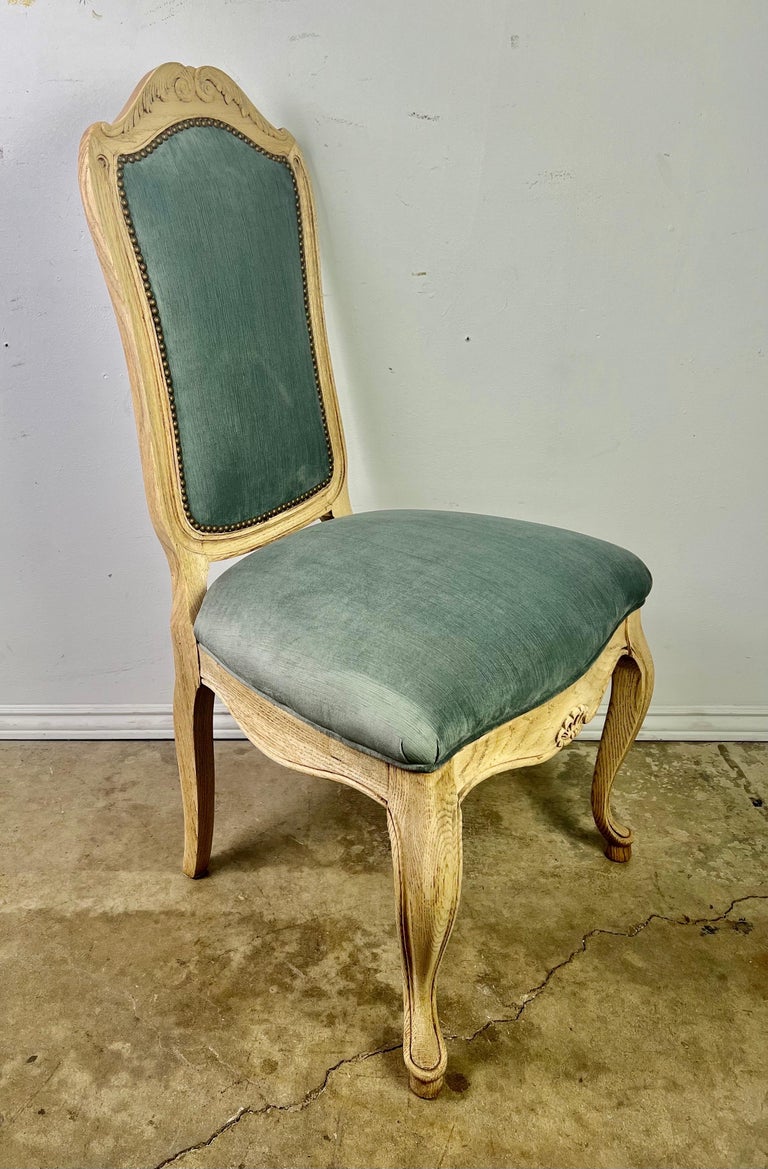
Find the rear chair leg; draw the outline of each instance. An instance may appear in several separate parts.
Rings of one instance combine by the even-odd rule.
[[[214,694],[207,686],[201,684],[192,696],[178,693],[183,688],[177,684],[174,706],[174,721],[176,748],[183,807],[185,840],[183,866],[184,873],[193,878],[203,876],[207,870],[211,853],[214,819],[215,778],[213,743],[213,716]]]
[[[397,924],[401,947],[404,990],[404,1056],[412,1092],[430,1100],[440,1092],[448,1058],[437,1014],[436,983],[439,966],[452,930],[460,894],[462,860],[461,815],[451,764],[439,771],[427,774],[414,774],[391,767],[387,808],[394,869]]]
[[[215,787],[213,741],[213,714],[214,692],[201,682],[198,653],[193,626],[207,587],[208,562],[203,556],[177,549],[167,550],[172,579],[171,633],[175,664],[174,715],[175,740],[184,815],[185,840],[183,870],[190,877],[201,877],[207,870],[210,858],[213,831]]]
[[[615,777],[639,731],[647,712],[653,690],[654,672],[652,659],[641,626],[638,612],[628,617],[629,653],[619,659],[612,676],[610,700],[598,752],[592,785],[591,800],[594,819],[597,827],[606,841],[605,855],[613,862],[626,862],[631,858],[632,831],[614,819],[610,807],[611,792]]]

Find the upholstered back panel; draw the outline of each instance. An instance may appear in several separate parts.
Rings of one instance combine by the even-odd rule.
[[[308,314],[302,238],[294,177],[286,161],[261,151],[223,123],[200,118],[174,126],[137,154],[120,156],[118,175],[124,212],[153,312],[174,421],[185,511],[192,525],[204,531],[232,530],[265,519],[320,490],[332,476],[332,455],[317,376],[314,346]]]

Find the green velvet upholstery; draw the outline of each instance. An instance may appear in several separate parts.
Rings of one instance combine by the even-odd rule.
[[[612,544],[557,528],[483,515],[421,511],[381,511],[350,516],[311,526],[257,550],[224,572],[206,594],[194,628],[200,645],[231,673],[267,698],[341,740],[414,771],[432,771],[465,744],[567,688],[593,663],[623,618],[643,603],[652,584],[649,572],[636,556]]]
[[[277,511],[319,489],[331,476],[331,455],[314,369],[312,342],[306,315],[294,179],[287,165],[264,154],[220,125],[192,125],[162,138],[147,155],[124,156],[122,182],[130,217],[157,306],[170,372],[172,399],[177,420],[187,511],[196,526],[206,529],[237,527]]]

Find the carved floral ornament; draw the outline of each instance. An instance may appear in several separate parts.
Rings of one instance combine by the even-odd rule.
[[[580,705],[569,712],[555,737],[555,743],[558,748],[562,747],[576,738],[583,728],[587,720],[588,711],[586,706]]]

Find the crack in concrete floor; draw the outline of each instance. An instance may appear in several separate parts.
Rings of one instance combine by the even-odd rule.
[[[736,906],[745,902],[768,900],[767,894],[747,894],[733,899],[725,910],[716,916],[692,918],[687,915],[673,917],[654,913],[625,931],[596,927],[583,935],[579,944],[567,957],[551,967],[541,982],[523,995],[520,1001],[510,1005],[512,1014],[488,1020],[468,1036],[444,1032],[445,1040],[471,1043],[490,1028],[516,1023],[530,1004],[540,997],[558,973],[587,951],[589,939],[602,935],[634,939],[654,922],[683,926],[704,926],[727,920]],[[327,1087],[333,1074],[345,1065],[362,1062],[400,1049],[403,1043],[396,1043],[343,1058],[326,1070],[322,1082],[311,1089],[299,1100],[285,1104],[268,1103],[258,1108],[245,1105],[240,1108],[207,1138],[179,1150],[153,1167],[153,1169],[165,1169],[187,1154],[210,1147],[219,1137],[239,1123],[246,1116],[261,1116],[276,1112],[301,1112],[317,1100]]]
[[[353,1056],[344,1058],[326,1070],[323,1080],[320,1084],[309,1090],[301,1100],[282,1105],[271,1103],[256,1108],[246,1105],[239,1108],[235,1114],[227,1120],[206,1139],[179,1150],[158,1164],[152,1169],[164,1169],[186,1154],[210,1147],[217,1138],[234,1126],[245,1116],[250,1115],[254,1116],[267,1115],[272,1112],[301,1112],[316,1100],[326,1088],[333,1073],[346,1064],[362,1062],[376,1056],[386,1054],[401,1048],[403,1044],[399,1043],[378,1048],[368,1052],[358,1053]]]

